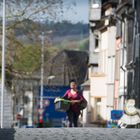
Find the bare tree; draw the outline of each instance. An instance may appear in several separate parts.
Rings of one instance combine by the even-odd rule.
[[[23,19],[40,20],[41,18],[45,18],[46,19],[47,17],[56,18],[56,15],[61,13],[62,12],[63,0],[9,0],[11,1],[6,0],[6,19],[10,21],[19,21],[19,22],[23,20]],[[0,5],[2,11],[2,0],[0,0]]]
[[[27,45],[24,44],[25,42],[18,39],[15,33],[15,31],[18,27],[19,31],[21,29],[19,28],[26,29],[28,28],[26,27],[30,24],[31,26],[30,30],[27,31],[25,37],[32,40],[32,46],[33,44],[40,45],[40,44],[39,36],[41,31],[42,33],[42,27],[38,24],[36,23],[39,22],[46,21],[46,19],[55,21],[56,20],[57,21],[60,16],[63,16],[63,10],[64,4],[68,8],[72,7],[74,5],[73,2],[74,0],[69,1],[63,0],[6,0],[6,45],[7,43],[6,50],[6,62],[7,68],[10,67],[10,69],[13,69],[13,62],[14,62],[17,55],[17,48],[23,47]],[[0,0],[0,20],[2,20],[2,8],[3,0]],[[30,23],[29,22],[28,25],[27,24],[28,20]],[[2,28],[2,27],[0,24],[0,28]],[[38,21],[36,22],[33,21]],[[0,32],[2,31],[1,29]]]
[[[7,49],[10,49],[10,51],[15,49],[18,47],[23,45],[16,37],[15,33],[15,29],[18,28],[23,27],[21,28],[26,28],[26,21],[30,20],[31,21],[39,21],[39,22],[45,19],[45,20],[49,18],[52,19],[56,19],[57,17],[57,15],[61,15],[62,12],[63,0],[10,0],[6,0],[6,29],[7,45]],[[37,25],[31,23],[31,27],[32,26],[31,30],[26,34],[27,38],[38,38],[38,33],[37,28],[41,28]],[[4,1],[0,0],[0,17],[2,21],[2,6],[3,2]],[[2,28],[1,25],[0,28]],[[0,32],[2,31],[1,29]]]

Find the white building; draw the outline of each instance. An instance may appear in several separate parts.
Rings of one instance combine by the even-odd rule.
[[[6,88],[4,91],[3,102],[3,128],[11,128],[13,124],[13,105],[12,94],[10,90],[11,89]],[[0,115],[1,113],[1,99],[0,101]],[[0,92],[1,90],[1,83],[0,85]],[[0,100],[1,98],[1,91],[0,93]],[[1,122],[1,118],[0,119]],[[1,114],[0,116],[1,117]]]
[[[113,2],[109,2],[103,3],[102,4],[101,8],[98,0],[99,7],[97,7],[102,9],[102,14],[102,15],[98,13],[95,17],[90,18],[90,42],[89,57],[90,55],[89,64],[89,69],[90,89],[90,96],[91,116],[91,120],[89,121],[99,123],[104,122],[111,119],[111,110],[113,110],[114,106],[114,86],[115,66],[115,55],[116,27],[113,19],[112,18],[112,14],[117,3]],[[91,5],[97,3],[93,1],[93,2]],[[89,13],[92,14],[96,14],[94,11],[93,13]],[[99,9],[98,12],[101,12]],[[94,6],[91,7],[94,8]],[[97,13],[97,8],[96,11]]]

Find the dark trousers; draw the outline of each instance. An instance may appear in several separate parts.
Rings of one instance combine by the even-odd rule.
[[[68,112],[67,110],[67,114],[69,122],[69,127],[73,127],[72,126],[74,123],[74,127],[78,127],[78,122],[79,114],[81,113],[74,112],[69,110]]]

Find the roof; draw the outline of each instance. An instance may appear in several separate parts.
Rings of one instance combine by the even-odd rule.
[[[69,82],[71,79],[75,79],[76,80],[78,84],[82,84],[84,81],[87,74],[88,66],[88,53],[87,53],[83,51],[65,50],[63,50],[57,54],[53,59],[52,62],[52,66],[50,71],[50,75],[54,75],[55,77],[55,78],[48,81],[48,84],[51,85],[69,85]]]

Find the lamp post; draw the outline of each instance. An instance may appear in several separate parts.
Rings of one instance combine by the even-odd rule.
[[[40,94],[40,109],[43,109],[43,92],[44,78],[44,46],[45,48],[44,43],[45,39],[44,38],[44,32],[42,32],[41,39],[41,81]],[[51,34],[52,32],[52,30],[51,30],[47,32],[47,34]],[[55,77],[49,77],[51,79]]]
[[[1,76],[1,118],[0,127],[3,128],[3,121],[4,107],[4,96],[5,82],[5,0],[3,0],[3,15],[2,30],[2,61]]]

